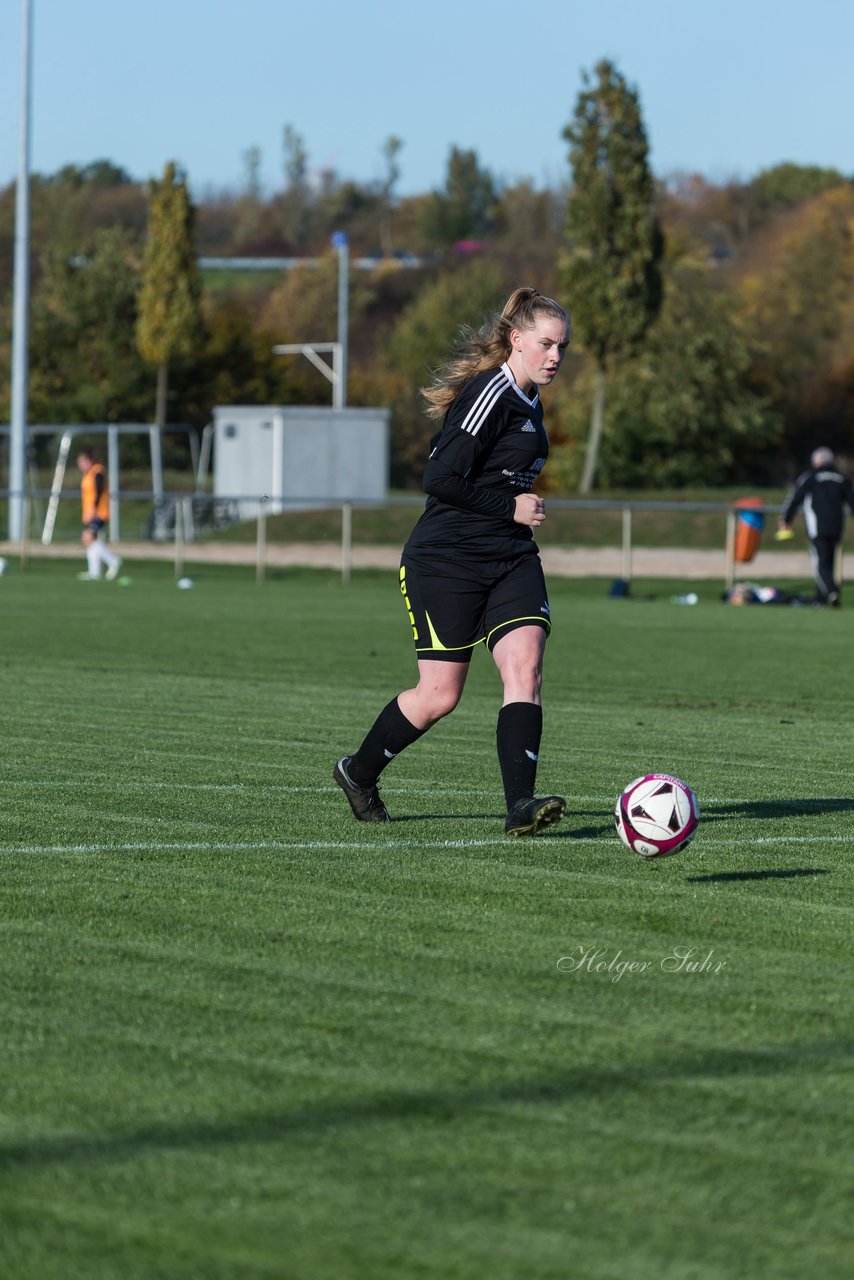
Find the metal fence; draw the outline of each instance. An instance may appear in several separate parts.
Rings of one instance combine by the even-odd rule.
[[[174,560],[176,576],[183,576],[186,561],[193,558],[193,549],[203,542],[212,543],[220,532],[246,515],[247,507],[255,507],[254,563],[258,580],[264,579],[269,562],[271,542],[268,525],[272,506],[266,494],[253,499],[196,493],[157,493],[151,490],[111,492],[111,516],[109,532],[112,541],[119,542],[121,504],[147,504],[150,508],[143,539],[151,544],[153,558]],[[737,575],[736,530],[740,509],[734,503],[563,498],[549,497],[549,511],[596,512],[616,516],[619,532],[611,549],[619,554],[619,575],[627,584],[633,580],[636,545],[636,517],[648,512],[685,514],[708,513],[720,516],[721,568],[726,587],[731,587]],[[337,562],[343,582],[350,580],[354,564],[353,513],[404,507],[422,509],[424,496],[391,496],[381,503],[320,495],[296,500],[277,499],[277,513],[337,512],[340,519],[340,545]],[[30,490],[22,495],[5,491],[0,498],[23,497],[23,534],[18,544],[7,544],[7,549],[18,552],[22,566],[51,545],[56,528],[57,498],[56,490]],[[777,516],[779,506],[754,507],[764,516]],[[76,491],[64,491],[61,499],[77,503]],[[204,558],[216,560],[216,552],[211,545]],[[144,553],[135,545],[134,555],[141,559]],[[235,559],[233,554],[223,554],[223,560]],[[248,559],[244,543],[243,563]]]

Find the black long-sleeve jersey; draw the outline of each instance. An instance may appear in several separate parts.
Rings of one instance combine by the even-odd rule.
[[[854,512],[854,484],[834,466],[826,466],[817,469],[811,468],[799,477],[785,502],[781,515],[782,523],[789,524],[799,509],[803,507],[806,530],[809,538],[824,537],[840,539],[844,528],[845,507]]]
[[[470,553],[480,558],[509,559],[536,551],[532,528],[513,522],[515,496],[531,490],[548,457],[548,443],[538,391],[530,399],[517,384],[507,363],[499,368],[476,374],[463,388],[446,414],[441,430],[431,441],[431,450],[423,478],[423,487],[428,496],[427,504],[406,545],[406,552]]]

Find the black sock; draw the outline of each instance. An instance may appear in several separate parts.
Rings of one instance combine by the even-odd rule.
[[[496,735],[497,750],[508,811],[517,800],[532,798],[534,791],[543,719],[541,707],[532,703],[518,702],[504,705],[499,712]]]
[[[357,786],[374,786],[382,771],[396,755],[423,735],[426,730],[417,728],[402,714],[396,697],[382,710],[356,753],[351,758],[346,771]]]

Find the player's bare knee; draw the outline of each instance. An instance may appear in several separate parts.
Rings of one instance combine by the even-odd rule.
[[[542,654],[541,649],[523,645],[521,646],[505,646],[494,654],[496,662],[508,700],[529,701],[538,701],[542,683]]]
[[[462,694],[462,690],[455,687],[435,687],[424,692],[423,699],[423,704],[433,723],[451,713],[459,704]]]
[[[502,672],[503,683],[506,702],[539,702],[542,683],[542,671],[511,670]]]

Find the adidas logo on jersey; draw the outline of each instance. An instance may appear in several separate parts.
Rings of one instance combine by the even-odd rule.
[[[536,432],[536,427],[532,421],[528,420],[521,428],[521,432]]]

